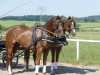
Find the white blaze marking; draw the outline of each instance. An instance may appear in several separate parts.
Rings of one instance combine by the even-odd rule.
[[[76,32],[74,28],[74,23],[72,21],[71,30],[72,28],[71,35],[75,36]]]

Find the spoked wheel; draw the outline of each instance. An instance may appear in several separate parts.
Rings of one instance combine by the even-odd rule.
[[[3,51],[2,47],[0,47],[0,51]]]
[[[12,66],[15,67],[18,63],[18,56],[15,56],[12,60]],[[2,60],[4,66],[6,66],[6,52],[1,52],[3,53]]]
[[[2,51],[2,61],[5,68],[6,65],[6,52],[4,51]]]
[[[15,56],[12,61],[13,64],[11,65],[15,67],[18,63],[18,56]]]

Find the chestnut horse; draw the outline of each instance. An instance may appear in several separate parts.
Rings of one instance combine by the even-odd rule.
[[[52,58],[51,71],[51,73],[54,73],[55,69],[57,73],[58,59],[59,61],[59,55],[62,49],[62,45],[56,44],[55,43],[54,48],[53,46],[51,52]],[[73,36],[77,35],[76,34],[76,29],[75,31],[76,24],[74,20],[74,18],[69,16],[69,18],[62,17],[63,23],[64,21],[64,25],[65,31],[66,31],[70,34],[66,35],[69,36],[71,34]],[[56,48],[56,46],[57,46],[57,47]]]
[[[36,62],[35,62],[36,64],[35,69],[36,67],[35,71],[36,75],[39,71],[39,67],[41,54],[43,51],[43,73],[46,73],[46,65],[47,57],[49,50],[47,49],[51,49],[52,46],[55,41],[59,41],[60,40],[56,39],[57,36],[61,36],[59,38],[63,36],[65,36],[64,27],[63,23],[60,17],[59,16],[55,16],[57,17],[54,17],[47,22],[42,28],[38,27],[40,28],[36,27],[38,28],[30,28],[26,26],[17,26],[10,28],[6,34],[6,52],[7,66],[8,74],[12,75],[12,60],[16,52],[20,46],[24,47],[25,49],[25,54],[27,54],[27,56],[25,55],[27,59],[24,61],[28,61],[29,59],[29,51],[30,49],[35,50],[36,54]],[[33,39],[35,39],[31,36],[34,36],[36,38],[35,43],[34,45],[33,41],[34,43]],[[26,62],[26,66],[27,64],[28,66],[28,62]],[[35,35],[32,34],[35,33]],[[27,68],[29,66],[25,67]]]

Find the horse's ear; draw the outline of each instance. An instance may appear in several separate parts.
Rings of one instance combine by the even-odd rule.
[[[74,15],[73,17],[72,15],[72,19],[75,19]]]
[[[59,14],[56,18],[56,19],[60,19],[60,18]]]
[[[63,15],[60,17],[65,17]]]
[[[69,21],[71,18],[71,16],[69,16],[68,19]]]

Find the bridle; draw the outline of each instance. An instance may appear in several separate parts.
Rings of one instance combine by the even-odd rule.
[[[66,32],[67,30],[69,34],[66,34],[67,38],[69,36],[71,31],[76,28],[75,26],[75,22],[72,20],[68,20],[68,18],[65,22],[63,19],[64,23],[64,28]],[[67,24],[68,28],[66,28],[66,26]],[[70,23],[68,24],[65,23]]]

